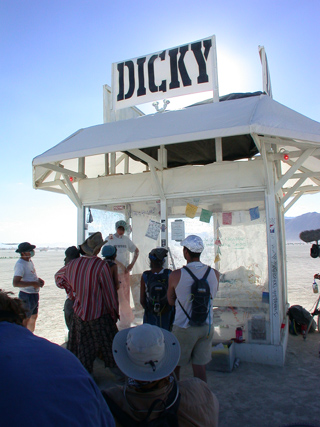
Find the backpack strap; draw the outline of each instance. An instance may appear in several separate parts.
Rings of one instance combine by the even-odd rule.
[[[183,266],[183,267],[189,274],[194,280],[195,281],[201,280],[200,278],[199,280],[187,266]],[[206,280],[210,272],[211,268],[212,267],[208,266],[206,271],[203,277],[201,278]]]

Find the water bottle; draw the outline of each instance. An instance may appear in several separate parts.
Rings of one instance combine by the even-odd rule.
[[[319,292],[318,287],[318,285],[315,281],[314,279],[313,286],[313,291],[314,293],[318,293]]]
[[[239,343],[243,341],[243,331],[241,327],[237,327],[236,330],[236,342],[238,342]]]

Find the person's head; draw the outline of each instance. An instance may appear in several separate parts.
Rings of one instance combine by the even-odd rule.
[[[184,256],[187,261],[195,260],[199,259],[201,254],[204,249],[204,245],[202,239],[198,236],[194,235],[190,235],[180,242],[181,246],[183,246],[183,252]]]
[[[92,256],[96,255],[100,252],[101,248],[101,247],[107,242],[103,240],[101,232],[96,232],[89,236],[80,247],[82,251],[85,255]]]
[[[165,257],[167,257],[168,250],[164,248],[155,248],[154,250],[153,248],[149,254],[150,266],[152,268],[158,268],[163,266],[165,261]]]
[[[11,292],[6,292],[0,289],[0,322],[4,321],[17,324],[21,326],[26,326],[27,320],[27,312],[24,306],[23,301],[18,298],[8,296],[14,294]]]
[[[120,220],[115,223],[115,225],[116,231],[119,236],[123,235],[127,228],[127,224],[124,220]]]
[[[180,346],[176,337],[170,332],[153,325],[147,324],[143,324],[133,328],[125,329],[118,332],[114,338],[112,348],[115,361],[122,372],[128,377],[141,382],[151,382],[160,380],[169,376],[178,364],[180,357]]]
[[[36,247],[36,246],[31,244],[28,242],[23,242],[19,244],[18,247],[15,252],[20,254],[20,257],[24,259],[28,260],[32,257],[33,257],[35,253],[34,250]]]
[[[107,246],[103,246],[101,254],[103,258],[113,260],[116,258],[117,253],[117,249],[115,246],[109,245],[105,245]]]
[[[71,246],[67,248],[65,252],[65,257],[64,262],[66,266],[71,260],[72,260],[80,257],[80,253],[78,248],[74,246]]]

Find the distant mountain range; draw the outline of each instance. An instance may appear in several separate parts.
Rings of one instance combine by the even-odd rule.
[[[296,217],[290,218],[291,217],[285,218],[286,242],[289,243],[293,243],[298,242],[302,243],[302,241],[299,237],[300,232],[307,230],[313,230],[320,229],[320,213],[315,212],[311,212]]]

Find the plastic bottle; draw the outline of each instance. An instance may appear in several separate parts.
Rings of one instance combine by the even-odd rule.
[[[318,285],[315,281],[314,279],[313,286],[313,291],[314,293],[318,293],[319,292],[318,287]]]
[[[238,343],[243,341],[243,331],[241,327],[237,327],[236,330],[236,342],[238,342]]]

